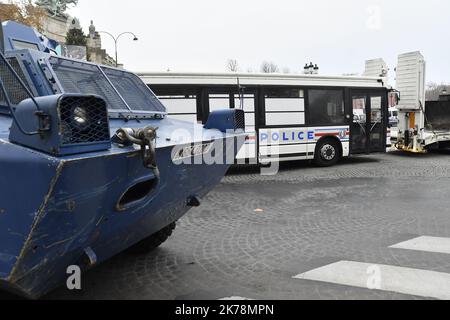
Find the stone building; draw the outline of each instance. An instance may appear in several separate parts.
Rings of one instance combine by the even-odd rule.
[[[81,46],[66,45],[66,36],[70,29],[82,29],[78,19],[65,13],[68,3],[77,3],[77,1],[62,1],[63,4],[55,10],[52,5],[52,1],[38,0],[40,1],[36,1],[36,5],[42,8],[45,14],[41,21],[42,23],[42,28],[41,33],[47,37],[56,41],[61,45],[61,55],[71,58],[83,60],[88,60],[100,64],[112,66],[116,65],[115,59],[108,54],[105,49],[102,49],[102,40],[100,34],[96,30],[96,29],[92,20],[89,28],[89,32],[86,38],[87,47]],[[11,4],[0,2],[0,12],[12,11],[7,9]]]
[[[104,65],[115,66],[116,64],[115,59],[108,55],[105,49],[102,49],[102,40],[100,34],[96,30],[96,29],[94,24],[92,20],[89,29],[89,33],[87,37],[87,50],[89,61]]]
[[[82,59],[87,57],[89,61],[104,65],[115,66],[116,64],[115,59],[108,54],[105,49],[102,49],[102,42],[100,34],[97,32],[92,20],[89,29],[89,33],[87,36],[87,49],[85,47],[86,55],[80,55],[81,48],[76,48],[73,46],[65,46],[67,32],[72,28],[81,28],[78,19],[65,15],[52,15],[49,11],[43,21],[43,34],[46,36],[59,42],[63,47],[62,51],[64,55],[73,58]]]
[[[47,37],[57,41],[60,43],[65,43],[66,35],[69,29],[70,23],[70,17],[66,16],[53,15],[46,11],[46,15],[43,19],[42,23],[43,25],[43,34]]]

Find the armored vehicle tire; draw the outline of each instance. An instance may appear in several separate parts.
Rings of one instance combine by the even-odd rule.
[[[176,223],[172,223],[172,224],[163,229],[149,237],[145,239],[133,246],[126,251],[133,254],[144,254],[150,252],[154,250],[160,246],[169,239],[176,227]]]
[[[327,167],[332,166],[338,163],[341,159],[342,153],[339,143],[335,139],[331,138],[327,138],[320,140],[316,147],[315,157],[314,162],[317,166],[322,167]]]

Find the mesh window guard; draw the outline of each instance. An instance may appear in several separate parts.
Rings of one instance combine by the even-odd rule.
[[[118,110],[128,110],[126,105],[96,65],[68,60],[55,57],[51,57],[50,62],[65,93],[95,94],[103,98],[107,103],[109,109]]]
[[[17,105],[18,104],[25,99],[30,98],[26,90],[22,87],[20,83],[14,75],[12,71],[7,67],[7,65],[3,59],[0,59],[0,76],[3,83],[6,91],[13,105]],[[27,85],[27,82],[24,74],[16,58],[7,58],[8,61],[23,82]],[[7,104],[6,99],[0,89],[0,104],[6,106]]]
[[[165,108],[157,98],[142,81],[142,80],[134,74],[129,72],[103,67],[102,68],[107,76],[128,104],[132,110],[146,111],[165,112]]]

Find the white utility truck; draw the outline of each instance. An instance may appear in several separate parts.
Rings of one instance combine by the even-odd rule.
[[[397,108],[399,112],[398,119],[399,120],[398,131],[393,133],[392,138],[394,144],[398,149],[410,152],[419,153],[434,149],[448,148],[450,145],[450,101],[428,102],[425,100],[426,90],[426,63],[423,55],[419,52],[410,52],[412,53],[401,54],[398,59],[397,74],[397,83],[396,88],[399,93],[399,99]]]

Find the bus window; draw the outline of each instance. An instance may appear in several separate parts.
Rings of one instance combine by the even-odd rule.
[[[333,125],[346,125],[343,94],[343,90],[308,90],[309,105],[308,107],[309,119],[310,125],[318,125],[322,126]]]
[[[305,108],[304,91],[297,89],[267,89],[265,95],[266,125],[269,126],[288,126],[295,125],[300,126],[305,125]]]
[[[380,97],[371,97],[371,116],[372,124],[374,124],[378,123],[382,121],[382,98]]]
[[[243,95],[235,94],[235,108],[240,108],[242,103],[243,104],[243,108],[245,112],[249,112],[254,113],[255,111],[255,95],[253,94],[245,94]]]
[[[230,101],[230,94],[210,94],[209,96],[209,100],[210,112],[216,111],[218,110],[229,109],[231,108]]]
[[[353,123],[351,127],[352,145],[352,152],[362,152],[367,150],[367,116],[368,102],[366,96],[360,95],[362,96],[353,96],[352,100],[353,106]]]
[[[241,108],[241,104],[245,112],[246,124],[246,128],[250,131],[254,131],[255,129],[255,95],[253,94],[246,94],[242,95],[236,94],[234,95],[235,103],[235,107],[236,109]]]
[[[166,108],[168,113],[168,117],[174,119],[192,122],[197,122],[197,99],[196,95],[168,95],[166,96],[159,96],[160,100]]]
[[[371,96],[370,100],[371,106],[370,136],[370,140],[371,150],[377,150],[382,149],[384,136],[385,136],[385,131],[383,128],[383,98],[380,96]]]

